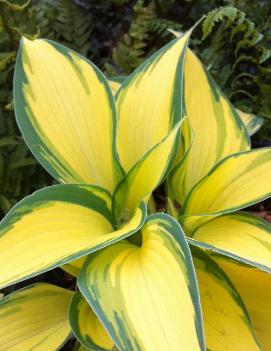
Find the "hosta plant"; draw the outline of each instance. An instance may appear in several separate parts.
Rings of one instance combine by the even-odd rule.
[[[250,150],[248,129],[254,132],[261,121],[237,111],[221,93],[193,53],[187,47],[191,30],[153,55],[118,87],[118,80],[109,82],[94,64],[67,48],[46,40],[22,40],[16,64],[14,83],[14,104],[18,125],[28,146],[37,159],[60,184],[37,191],[17,204],[0,224],[0,286],[5,287],[59,266],[77,277],[78,291],[70,291],[48,284],[36,284],[10,294],[0,300],[0,344],[3,350],[57,350],[72,333],[77,338],[76,350],[156,351],[161,350],[225,351],[250,350],[269,350],[271,326],[270,305],[271,282],[270,225],[259,219],[243,212],[231,213],[268,197],[271,189],[270,179],[271,149]],[[169,215],[164,213],[149,214],[148,204],[154,201],[150,194],[162,183],[167,191]]]

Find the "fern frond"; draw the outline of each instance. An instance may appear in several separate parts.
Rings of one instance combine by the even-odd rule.
[[[160,18],[155,18],[150,24],[150,31],[162,38],[167,36],[171,34],[170,33],[168,30],[170,28],[171,30],[178,31],[178,32],[183,30],[183,26],[179,23],[171,20]]]
[[[17,52],[14,51],[10,52],[0,53],[0,71],[5,70],[9,63],[14,62],[16,57],[16,53]]]
[[[90,39],[92,32],[92,21],[90,13],[76,3],[72,0],[46,0],[41,3],[39,3],[36,8],[36,12],[39,24],[41,35],[45,37],[60,41],[64,44],[71,47],[85,56],[91,44]]]
[[[265,47],[260,47],[261,51],[262,50],[261,54],[259,58],[259,63],[261,64],[268,60],[270,57],[271,59],[271,50]]]
[[[134,69],[144,60],[145,52],[145,48],[150,37],[152,33],[151,22],[156,18],[155,3],[156,2],[152,1],[147,5],[145,5],[143,0],[138,0],[134,6],[134,17],[131,23],[127,33],[124,34],[122,38],[117,44],[113,51],[113,60],[117,67],[118,67],[119,71],[114,71],[113,67],[107,64],[107,71],[114,75],[122,73],[130,73]]]
[[[240,24],[242,23],[244,16],[244,14],[240,11],[234,7],[230,6],[224,6],[226,7],[221,7],[213,10],[209,12],[202,25],[203,33],[203,39],[205,39],[212,31],[216,23],[220,22],[224,19],[226,18],[227,20],[227,25],[229,25],[239,17]]]
[[[30,4],[31,0],[26,0],[22,2],[18,2],[10,0],[0,0],[0,5],[2,4],[6,6],[12,10],[17,11],[21,11],[23,10]]]

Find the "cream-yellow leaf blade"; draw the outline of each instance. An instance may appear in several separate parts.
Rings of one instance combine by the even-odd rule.
[[[8,295],[0,300],[0,347],[2,351],[55,351],[65,342],[71,332],[68,315],[69,304],[73,294],[71,291],[52,285],[43,283],[39,283],[27,287]]]
[[[226,251],[239,257],[254,263],[256,265],[269,268],[271,271],[271,225],[263,219],[247,213],[236,213],[217,217],[201,226],[193,233],[193,239],[207,243],[219,249]]]
[[[227,157],[214,167],[191,191],[187,197],[182,210],[183,215],[182,221],[186,228],[191,232],[204,223],[218,215],[233,212],[236,210],[241,209],[265,199],[269,197],[271,193],[271,148],[261,148],[235,154]]]
[[[101,186],[111,192],[121,177],[121,170],[116,153],[116,114],[114,100],[106,79],[98,68],[78,54],[69,49],[54,42],[38,39],[32,41],[25,38],[21,42],[16,65],[14,83],[14,104],[17,121],[26,142],[34,155],[45,168],[50,173],[59,181],[65,183],[87,183]]]
[[[192,248],[192,254],[197,276],[199,287],[205,329],[205,333],[207,350],[214,351],[240,351],[240,345],[242,350],[258,351],[262,351],[255,336],[252,323],[246,307],[240,295],[228,277],[214,260],[207,254],[196,248]]]
[[[192,133],[186,132],[186,128],[183,129],[183,135],[186,145],[192,144],[184,161],[185,165],[185,173],[183,176],[183,170],[184,164],[182,163],[175,167],[171,177],[170,183],[176,199],[182,204],[185,198],[193,186],[205,176],[211,170],[214,165],[227,156],[242,151],[249,149],[250,143],[246,129],[238,114],[231,104],[219,89],[208,72],[194,53],[188,49],[186,54],[184,80],[185,78],[185,104],[186,112]],[[193,140],[190,139],[192,135]]]
[[[71,275],[75,277],[77,277],[78,276],[81,269],[85,261],[87,256],[84,256],[76,260],[71,261],[68,263],[60,267],[62,268],[62,269]]]
[[[118,185],[113,196],[113,212],[115,217],[118,222],[124,222],[132,216],[134,211],[142,200],[146,199],[161,182],[165,174],[168,170],[172,162],[176,150],[175,146],[179,131],[180,126],[182,122],[179,122],[168,135],[161,142],[156,145],[138,161],[130,171],[126,175]]]
[[[59,185],[43,189],[26,198],[17,204],[2,221],[0,225],[0,286],[3,287],[41,273],[74,260],[113,243],[132,234],[142,226],[146,215],[144,204],[139,208],[129,222],[120,229],[116,230],[113,226],[111,211],[111,197],[106,191],[94,186],[80,185]]]
[[[134,164],[142,158],[146,153],[167,136],[176,123],[180,121],[183,116],[184,111],[183,100],[183,68],[186,48],[191,32],[190,30],[182,37],[171,42],[148,59],[129,76],[122,85],[117,95],[116,102],[118,117],[117,148],[123,166],[126,172],[130,170]]]
[[[261,345],[261,351],[269,351],[271,348],[271,317],[270,313],[271,309],[271,271],[267,272],[263,271],[258,268],[238,263],[240,262],[218,256],[215,257],[218,263],[231,279],[242,297],[244,302],[246,305],[251,317],[257,339],[258,339]]]
[[[118,76],[120,77],[114,77],[108,78],[108,82],[112,92],[114,96],[115,96],[123,83],[125,81],[126,77],[122,76]]]
[[[235,255],[233,252],[223,250],[203,242],[188,238],[188,242],[192,247],[197,246],[203,251],[208,253],[211,257],[223,270],[231,280],[241,296],[243,301],[246,306],[251,317],[256,336],[260,343],[262,351],[269,351],[271,347],[271,341],[270,337],[271,333],[271,315],[270,317],[271,303],[270,297],[271,293],[271,271],[270,269],[247,259],[243,255],[243,257]]]
[[[76,292],[72,299],[69,310],[69,314],[70,322],[73,332],[77,339],[84,346],[89,350],[95,350],[100,351],[105,350],[111,350],[114,346],[113,342],[107,333],[102,324],[97,317],[87,302],[79,292]]]
[[[187,246],[183,232],[177,222],[167,215],[158,214],[150,216],[142,230],[142,246],[137,246],[124,241],[93,255],[89,256],[79,275],[78,283],[80,290],[102,322],[113,340],[117,348],[124,351],[132,350],[143,351],[166,351],[186,350],[201,351],[205,350],[198,290],[190,252]]]
[[[237,112],[241,118],[246,127],[248,132],[250,136],[254,135],[262,126],[264,121],[263,118],[254,114],[245,112],[239,109],[236,109]]]

